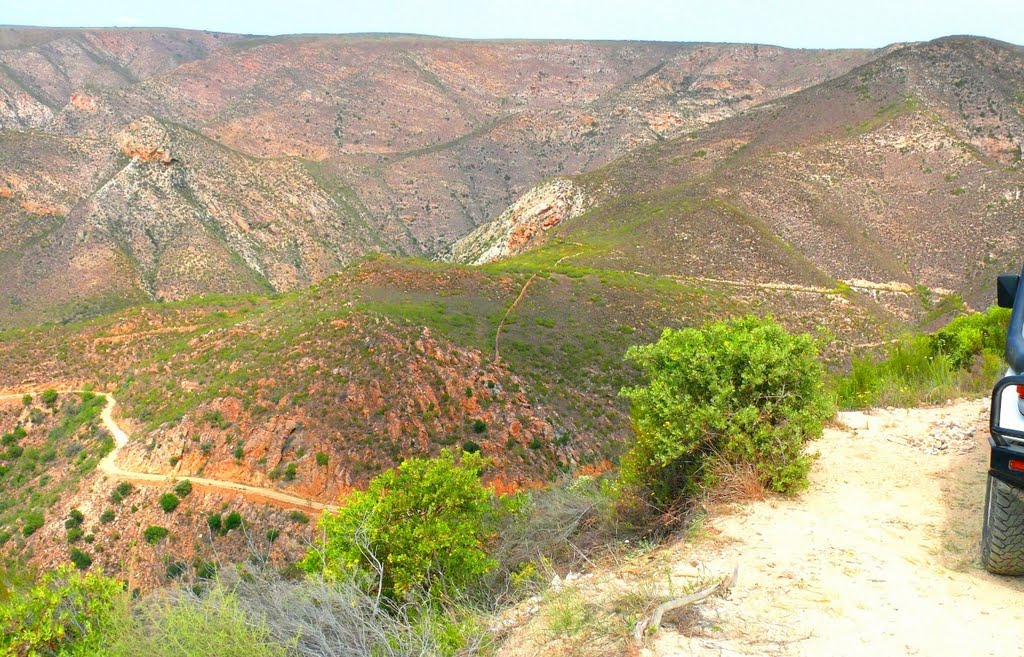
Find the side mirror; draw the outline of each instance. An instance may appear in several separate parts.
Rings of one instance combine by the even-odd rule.
[[[1017,444],[1024,444],[1024,416],[1021,412],[1021,396],[1020,391],[1024,389],[1024,376],[1007,376],[997,382],[993,390],[990,417],[990,430],[994,436],[998,436]]]
[[[1020,281],[1020,275],[999,275],[997,278],[997,305],[1002,308],[1012,308],[1016,294]]]

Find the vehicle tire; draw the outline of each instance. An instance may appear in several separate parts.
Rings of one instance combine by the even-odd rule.
[[[982,564],[989,572],[1001,575],[1024,575],[1024,491],[995,478],[990,474],[988,478],[981,550]]]

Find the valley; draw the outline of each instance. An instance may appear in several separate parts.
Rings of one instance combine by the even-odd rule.
[[[871,477],[918,453],[914,445],[882,454],[886,442],[907,440],[948,416],[975,427],[977,401],[925,409],[844,411],[828,422],[807,491],[790,496],[759,470],[762,447],[714,464],[725,489],[667,503],[622,482],[643,431],[628,391],[649,383],[649,361],[626,356],[641,346],[720,322],[731,331],[753,316],[806,347],[808,387],[830,408],[979,396],[999,368],[1003,315],[988,313],[996,274],[1019,270],[1024,253],[1024,46],[959,35],[874,49],[798,50],[763,45],[610,41],[478,41],[402,35],[257,36],[167,29],[77,29],[0,27],[0,490],[0,604],[22,573],[52,573],[71,559],[77,570],[113,578],[155,610],[162,590],[202,591],[267,586],[279,593],[231,598],[236,606],[313,595],[302,583],[317,581],[390,632],[420,632],[422,619],[451,624],[435,631],[473,654],[585,653],[584,647],[651,653],[824,654],[820,636],[856,632],[833,615],[888,623],[885,637],[862,650],[931,649],[876,613],[905,602],[887,594],[856,610],[824,597],[864,594],[847,580],[873,568],[906,586],[910,565],[934,557],[927,581],[1007,602],[995,578],[975,574],[973,528],[900,501],[922,529],[914,550],[887,557],[878,543],[847,545],[835,517],[810,530],[814,514],[849,497],[878,509],[887,482]],[[325,525],[390,478],[425,463],[453,469],[433,487],[470,477],[489,507],[485,533],[466,541],[489,553],[472,604],[432,594],[446,579],[428,568],[422,598],[403,600],[384,560],[360,542],[354,554],[373,563],[362,579],[331,581]],[[562,599],[550,582],[588,568],[577,593],[630,629],[669,593],[632,576],[648,562],[706,584],[686,563],[709,562],[717,573],[746,553],[781,566],[744,563],[728,597],[712,598],[639,647],[571,619],[579,599]],[[955,468],[983,471],[976,444],[966,457],[941,455],[908,476],[935,502],[954,498],[951,514],[974,512],[978,482]],[[859,562],[786,550],[776,525],[826,551],[865,551]],[[892,513],[877,521],[860,510],[851,516],[859,537],[908,528]],[[532,545],[532,522],[551,522],[551,543]],[[382,524],[450,508],[443,499]],[[247,607],[241,613],[286,625],[294,620]],[[789,596],[794,602],[782,618],[768,602]],[[757,397],[757,414],[775,413],[770,395]],[[604,595],[628,582],[630,603]],[[930,603],[910,605],[924,615],[946,613]],[[801,409],[811,438],[822,426]],[[470,649],[470,636],[502,643]],[[368,523],[349,540],[370,542]],[[770,345],[749,358],[779,358]],[[755,372],[744,354],[730,366]],[[747,544],[755,526],[766,545]],[[845,479],[840,459],[857,464]],[[805,557],[815,573],[795,572]],[[747,623],[765,638],[751,643]]]

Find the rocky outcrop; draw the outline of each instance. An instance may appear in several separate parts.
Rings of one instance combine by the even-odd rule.
[[[85,112],[94,113],[97,111],[97,103],[95,98],[83,92],[74,92],[70,95],[69,104],[74,108]]]
[[[149,162],[154,161],[169,165],[177,161],[171,154],[169,134],[160,122],[151,116],[144,116],[132,122],[116,136],[116,141],[123,154],[131,158]]]
[[[544,242],[547,232],[564,221],[580,215],[586,210],[589,202],[587,196],[579,186],[568,178],[558,178],[541,184],[525,194],[495,220],[481,226],[452,245],[448,251],[441,256],[441,260],[469,264],[482,264],[515,255]]]

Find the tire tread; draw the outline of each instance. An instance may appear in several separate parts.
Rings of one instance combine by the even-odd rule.
[[[1024,490],[1019,489],[989,475],[982,545],[982,564],[989,572],[1002,575],[1024,575]]]

